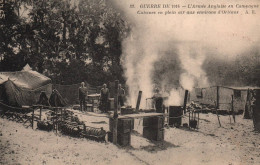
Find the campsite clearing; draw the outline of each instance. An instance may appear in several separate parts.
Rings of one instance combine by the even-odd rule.
[[[237,123],[230,123],[229,116],[220,116],[223,127],[219,127],[216,115],[210,113],[208,114],[201,114],[200,126],[199,130],[190,130],[183,128],[165,128],[165,141],[161,142],[152,142],[142,137],[142,120],[135,120],[135,131],[131,134],[132,142],[131,147],[124,148],[118,147],[110,143],[100,143],[85,139],[73,138],[52,132],[48,132],[26,128],[22,124],[0,118],[0,151],[0,164],[227,164],[260,164],[260,148],[259,133],[253,131],[253,125],[252,120],[244,120],[241,115],[237,117]],[[77,112],[79,117],[86,122],[86,124],[98,127],[107,126],[103,128],[108,131],[108,118],[102,114],[94,116],[90,114],[84,114]],[[184,117],[183,122],[187,122],[187,117]]]

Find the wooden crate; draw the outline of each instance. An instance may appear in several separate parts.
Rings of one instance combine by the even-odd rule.
[[[133,130],[134,124],[134,120],[129,118],[127,119],[118,119],[118,126],[117,124],[118,133],[126,133],[131,132],[132,128]],[[112,133],[113,129],[113,123],[114,119],[113,118],[109,118],[109,129]]]
[[[131,145],[131,133],[129,132],[127,133],[119,133],[117,136],[117,143],[121,146],[127,146]],[[109,142],[113,142],[113,133],[109,131],[108,134],[108,140]]]
[[[118,144],[121,146],[127,146],[131,145],[131,133],[129,132],[127,133],[119,133],[117,139]]]
[[[144,127],[143,130],[143,137],[144,137],[150,140],[161,141],[165,140],[164,139],[164,129],[157,129],[148,127]]]
[[[156,129],[160,129],[164,127],[164,117],[156,116],[154,117],[147,117],[143,119],[143,126],[146,127],[154,128]]]

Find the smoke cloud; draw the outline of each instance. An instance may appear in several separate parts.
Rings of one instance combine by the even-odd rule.
[[[177,89],[172,89],[170,92],[169,96],[167,100],[166,105],[170,106],[168,105],[178,106],[182,104],[183,98],[182,100],[183,96],[182,98],[183,94],[182,91]]]
[[[179,103],[176,90],[177,87],[181,87],[184,89],[191,90],[195,87],[202,87],[209,86],[208,77],[208,73],[204,66],[204,62],[211,58],[226,60],[231,60],[239,55],[244,54],[254,48],[259,49],[260,33],[260,14],[248,15],[241,13],[237,15],[189,15],[185,14],[181,15],[176,14],[162,15],[153,15],[137,14],[137,11],[156,11],[156,9],[139,9],[140,4],[182,4],[180,5],[197,4],[257,4],[256,0],[247,1],[233,0],[227,1],[221,0],[216,2],[214,1],[203,0],[194,2],[193,0],[179,0],[174,1],[168,0],[134,0],[128,1],[116,0],[112,0],[114,5],[125,17],[132,25],[132,31],[128,38],[123,41],[123,52],[122,59],[125,71],[125,75],[129,89],[129,104],[135,105],[137,96],[139,90],[143,90],[143,97],[141,105],[144,109],[145,103],[145,98],[151,97],[153,93],[153,89],[158,86],[163,90],[168,91],[170,96],[169,103],[172,103],[171,95],[175,100],[173,104]],[[130,4],[135,4],[135,8],[129,8]],[[170,61],[174,62],[174,65],[168,62]],[[167,9],[161,9],[159,10],[166,11]],[[258,7],[256,12],[260,12]],[[181,9],[176,9],[177,12]]]

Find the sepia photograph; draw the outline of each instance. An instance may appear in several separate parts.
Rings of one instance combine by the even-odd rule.
[[[260,165],[260,0],[0,0],[0,165],[175,165]]]

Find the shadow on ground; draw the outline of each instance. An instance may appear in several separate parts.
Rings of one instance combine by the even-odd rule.
[[[149,140],[149,145],[143,146],[138,147],[140,148],[134,148],[130,146],[128,147],[126,147],[126,149],[133,150],[144,150],[148,152],[156,152],[166,150],[169,148],[173,148],[180,147],[180,146],[172,144],[172,143],[165,141],[159,141]],[[133,129],[131,134],[134,136],[142,137],[144,136],[140,133],[134,130]]]
[[[166,150],[169,148],[175,148],[180,147],[180,146],[172,144],[172,143],[165,141],[159,141],[161,142],[155,141],[151,141],[153,144],[152,145],[144,146],[139,149],[144,150],[148,152],[156,152]]]

